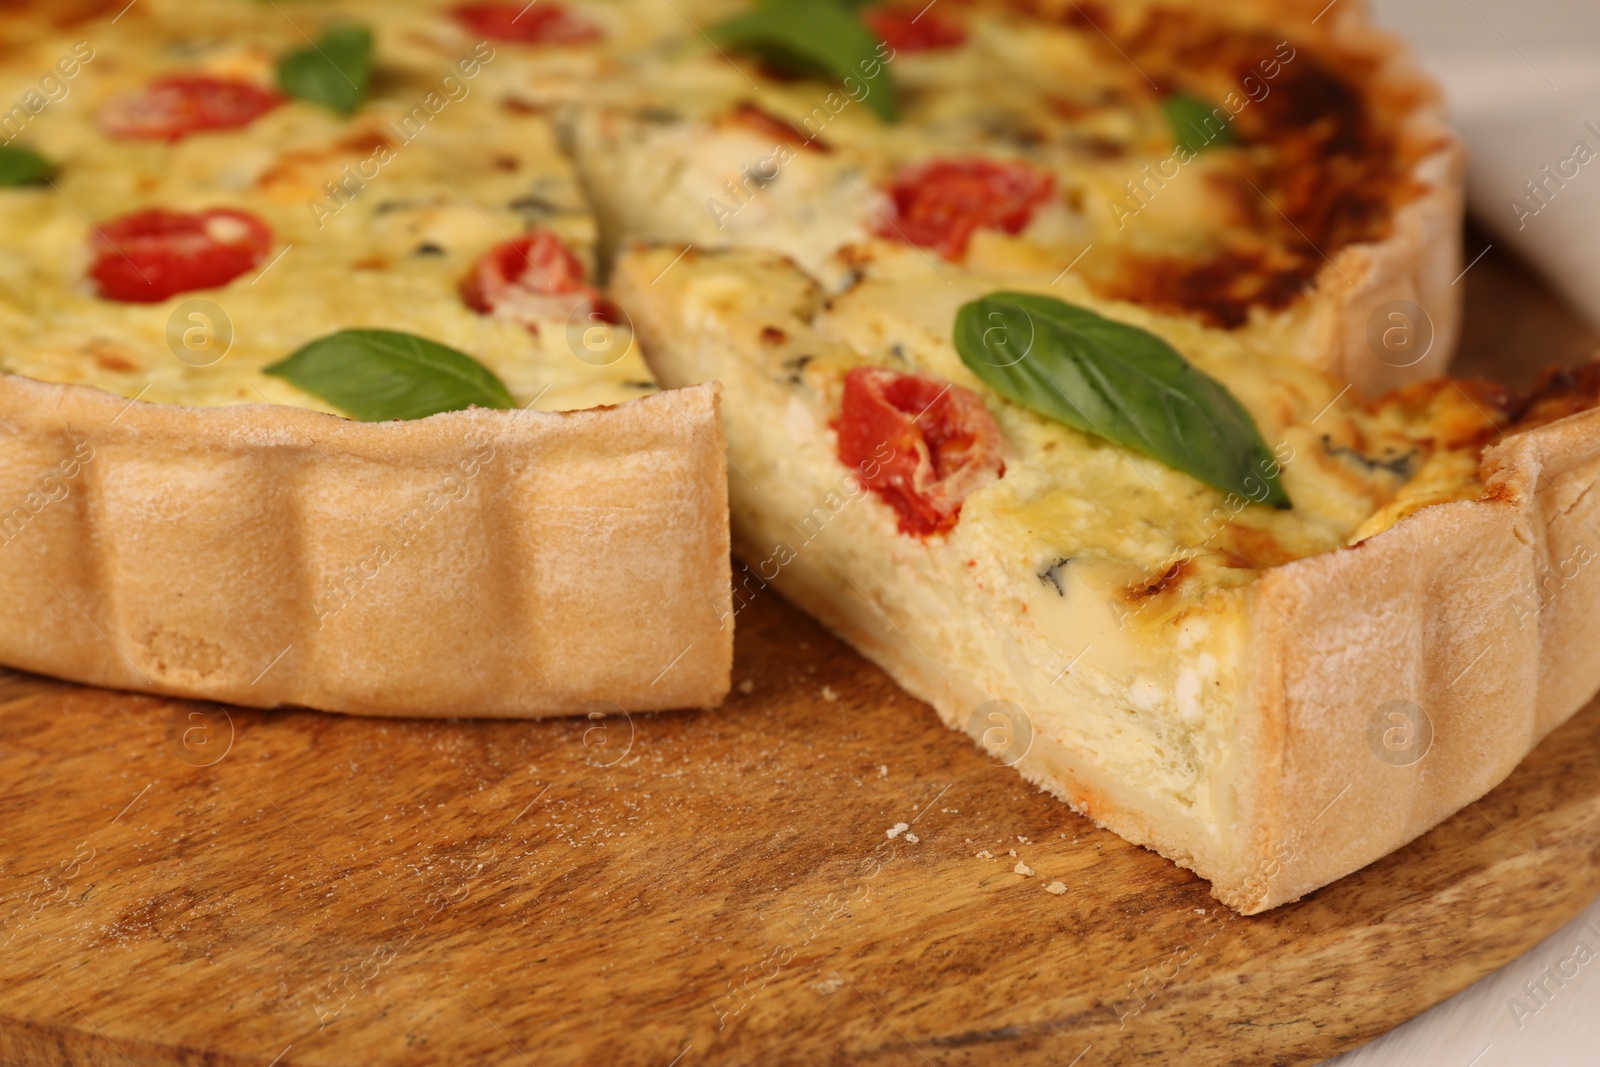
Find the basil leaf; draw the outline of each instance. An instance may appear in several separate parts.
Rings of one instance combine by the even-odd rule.
[[[1151,333],[1047,296],[999,291],[964,305],[957,314],[953,341],[964,364],[997,394],[1051,419],[1146,454],[1209,485],[1283,510],[1293,506],[1278,480],[1278,465],[1249,413],[1222,384],[1195,368],[1165,341]]]
[[[362,25],[333,25],[325,30],[315,45],[284,55],[278,66],[278,82],[282,91],[289,96],[324,105],[341,114],[350,115],[360,106],[370,84],[372,69],[372,32]]]
[[[1208,148],[1237,144],[1231,124],[1224,118],[1219,118],[1216,113],[1228,114],[1225,109],[1215,107],[1194,96],[1180,92],[1166,97],[1162,102],[1162,109],[1172,130],[1178,146],[1195,155]]]
[[[50,176],[54,168],[46,159],[29,150],[8,146],[0,146],[0,187],[41,183]]]
[[[757,0],[755,7],[712,28],[711,35],[733,49],[749,53],[783,72],[861,83],[866,93],[864,101],[883,121],[895,122],[898,110],[884,61],[879,57],[880,39],[847,7],[847,0]]]
[[[285,359],[263,369],[263,373],[283,378],[302,390],[321,399],[363,421],[413,419],[472,406],[502,409],[514,407],[514,401],[503,383],[481,363],[452,348],[405,332],[348,328],[306,344]]]

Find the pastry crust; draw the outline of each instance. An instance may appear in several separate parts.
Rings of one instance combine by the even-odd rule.
[[[193,408],[128,401],[99,390],[0,375],[0,584],[0,663],[85,683],[264,707],[289,705],[368,715],[523,717],[716,705],[728,690],[732,656],[725,467],[715,385],[661,393],[617,406],[567,412],[466,410],[409,422],[366,424],[289,406]]]
[[[1330,12],[1324,3],[1262,0],[1267,11],[1282,10],[1292,25],[1327,23],[1326,33],[1340,55],[1363,57],[1374,65],[1365,85],[1377,108],[1400,116],[1396,137],[1402,153],[1414,159],[1409,175],[1417,194],[1394,210],[1390,234],[1381,242],[1346,246],[1319,275],[1304,338],[1311,363],[1371,394],[1444,374],[1458,342],[1462,293],[1455,285],[1461,266],[1464,207],[1465,149],[1458,132],[1450,124],[1441,90],[1418,66],[1403,40],[1372,25],[1365,4],[1352,3]],[[1393,355],[1371,341],[1371,323],[1385,305],[1397,300],[1415,304],[1425,316],[1405,324],[1431,338],[1419,357]]]
[[[1253,594],[1252,646],[1262,659],[1253,694],[1254,735],[1248,734],[1244,819],[1248,849],[1223,868],[1174,856],[1210,879],[1222,901],[1248,915],[1291,901],[1402,846],[1498,785],[1542,738],[1582,707],[1600,687],[1600,663],[1592,653],[1600,612],[1600,573],[1585,564],[1600,556],[1600,498],[1591,492],[1600,474],[1600,410],[1589,410],[1512,438],[1485,452],[1486,499],[1427,507],[1354,548],[1297,561],[1265,574]],[[1403,757],[1406,766],[1374,757],[1374,732],[1392,727],[1380,710],[1398,699],[1425,710],[1432,742]],[[1554,586],[1544,579],[1553,571],[1564,579]]]

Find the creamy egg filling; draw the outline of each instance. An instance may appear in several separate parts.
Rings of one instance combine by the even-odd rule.
[[[1304,256],[1307,239],[1332,256],[1347,241],[1381,239],[1392,207],[1416,190],[1392,179],[1409,165],[1383,125],[1390,117],[1343,82],[1329,59],[1255,26],[1228,24],[1229,12],[1162,11],[1159,4],[1130,3],[1096,17],[1132,24],[1150,15],[1148,72],[1082,20],[1028,17],[1003,4],[953,6],[947,13],[966,33],[959,47],[895,53],[885,60],[900,103],[900,121],[884,124],[869,106],[870,86],[813,79],[774,79],[751,57],[714,49],[685,31],[683,19],[645,20],[658,46],[623,50],[600,92],[557,113],[612,246],[634,238],[708,248],[753,247],[781,251],[833,289],[849,284],[832,253],[872,234],[895,236],[896,221],[885,189],[904,168],[932,159],[970,158],[1021,164],[1051,178],[1051,194],[1012,239],[981,230],[964,262],[982,271],[1054,276],[1070,265],[1099,292],[1170,309],[1178,305],[1209,324],[1295,331],[1294,301],[1325,263]],[[1323,201],[1372,220],[1367,230],[1304,236],[1306,226],[1278,210],[1301,200],[1312,217]],[[1175,148],[1176,120],[1166,111],[1179,86],[1223,119],[1202,118],[1194,152]],[[1303,132],[1291,115],[1327,110],[1304,127],[1337,131],[1339,159]],[[1367,175],[1352,189],[1327,176],[1334,172]],[[1292,193],[1273,184],[1283,174],[1301,176]]]
[[[305,42],[271,5],[142,3],[117,24],[117,44],[82,66],[65,98],[51,103],[27,128],[26,144],[59,167],[51,185],[0,190],[0,225],[8,250],[0,260],[0,369],[45,380],[90,385],[146,401],[200,406],[271,402],[333,411],[327,404],[260,370],[315,338],[352,326],[406,331],[458,348],[499,375],[518,404],[552,411],[621,403],[655,389],[625,323],[613,327],[553,302],[533,328],[466,308],[459,287],[481,254],[535,226],[552,230],[595,272],[595,222],[546,117],[507,103],[519,83],[512,46],[470,40],[442,16],[441,6],[341,3],[318,15],[370,24],[375,33],[379,75],[370,100],[350,119],[311,103],[289,100],[242,129],[201,132],[173,143],[109,138],[97,121],[103,107],[166,74],[212,74],[272,86],[275,58]],[[186,292],[152,305],[102,299],[88,273],[97,226],[140,209],[198,211],[220,207],[248,211],[271,227],[274,244],[257,267],[219,288]],[[9,82],[23,79],[67,44],[52,41],[8,57]]]

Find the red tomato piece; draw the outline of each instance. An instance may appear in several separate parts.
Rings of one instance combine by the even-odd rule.
[[[577,307],[600,302],[600,293],[587,283],[586,270],[581,260],[552,231],[539,229],[497,246],[482,255],[461,287],[464,301],[477,312],[519,322],[536,329],[539,321],[566,317]]]
[[[94,259],[89,272],[104,299],[151,304],[179,293],[220,287],[259,264],[273,245],[272,233],[266,224],[254,215],[231,209],[214,209],[193,214],[152,209],[126,215],[101,225],[90,242]]]
[[[99,113],[98,120],[103,131],[113,138],[176,141],[197,132],[242,128],[283,102],[283,98],[273,90],[243,80],[202,75],[177,74],[158,78],[140,91],[111,100]]]
[[[551,0],[539,0],[533,4],[492,2],[459,4],[450,11],[455,20],[470,32],[490,39],[521,44],[581,44],[600,40],[605,34],[599,25]]]
[[[931,5],[919,14],[904,10],[873,8],[862,13],[863,21],[896,53],[917,53],[957,47],[967,42],[967,33],[962,25],[933,11]]]
[[[1027,164],[969,158],[931,161],[902,170],[888,190],[895,208],[892,223],[880,227],[879,236],[896,238],[920,247],[932,248],[949,261],[962,259],[973,234],[979,228],[997,229],[1010,234],[1018,233],[1030,222],[1037,207],[1049,198],[1054,185],[1052,176],[1038,172]]]
[[[925,537],[954,528],[965,498],[1004,474],[1002,432],[980,397],[970,390],[932,378],[875,367],[855,367],[846,376],[840,415],[835,423],[840,461],[856,472],[862,482],[895,510],[900,532]]]

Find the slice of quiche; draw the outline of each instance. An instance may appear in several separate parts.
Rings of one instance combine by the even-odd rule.
[[[1595,369],[1554,381],[1529,401],[1482,382],[1437,380],[1373,399],[1294,358],[1262,356],[1230,332],[1099,300],[1081,284],[1070,299],[968,271],[945,282],[913,252],[852,257],[855,284],[834,295],[783,255],[743,250],[712,253],[667,246],[624,255],[613,283],[663,384],[724,383],[736,553],[734,612],[771,586],[819,618],[1002,761],[1099,823],[1202,874],[1225,903],[1248,914],[1297,898],[1406,842],[1500,782],[1534,743],[1600,687],[1592,637],[1600,623],[1600,575],[1581,564],[1600,550],[1600,417]]]
[[[281,10],[269,4],[148,0],[69,36],[12,48],[3,58],[7,89],[48,69],[60,90],[20,127],[10,153],[43,165],[35,180],[0,188],[0,435],[0,592],[13,607],[0,627],[0,663],[78,680],[260,706],[291,704],[365,713],[527,715],[716,704],[727,690],[732,642],[714,607],[727,599],[725,479],[714,387],[662,393],[595,285],[595,222],[546,118],[511,94],[518,49],[468,5],[339,3]]]
[[[845,26],[816,27],[836,65],[852,60],[844,78],[798,77],[782,58],[800,45],[780,0],[665,8],[641,1],[632,6],[656,40],[619,56],[605,83],[562,113],[565,134],[611,239],[780,250],[834,290],[851,281],[835,251],[875,241],[917,248],[944,281],[967,270],[1041,286],[1070,271],[1096,294],[1231,331],[1258,353],[1289,354],[1366,387],[1383,388],[1439,373],[1455,341],[1462,153],[1435,91],[1397,42],[1375,31],[1355,5],[1144,0],[1113,5],[1022,0],[999,3],[883,3],[862,8],[858,41]]]

